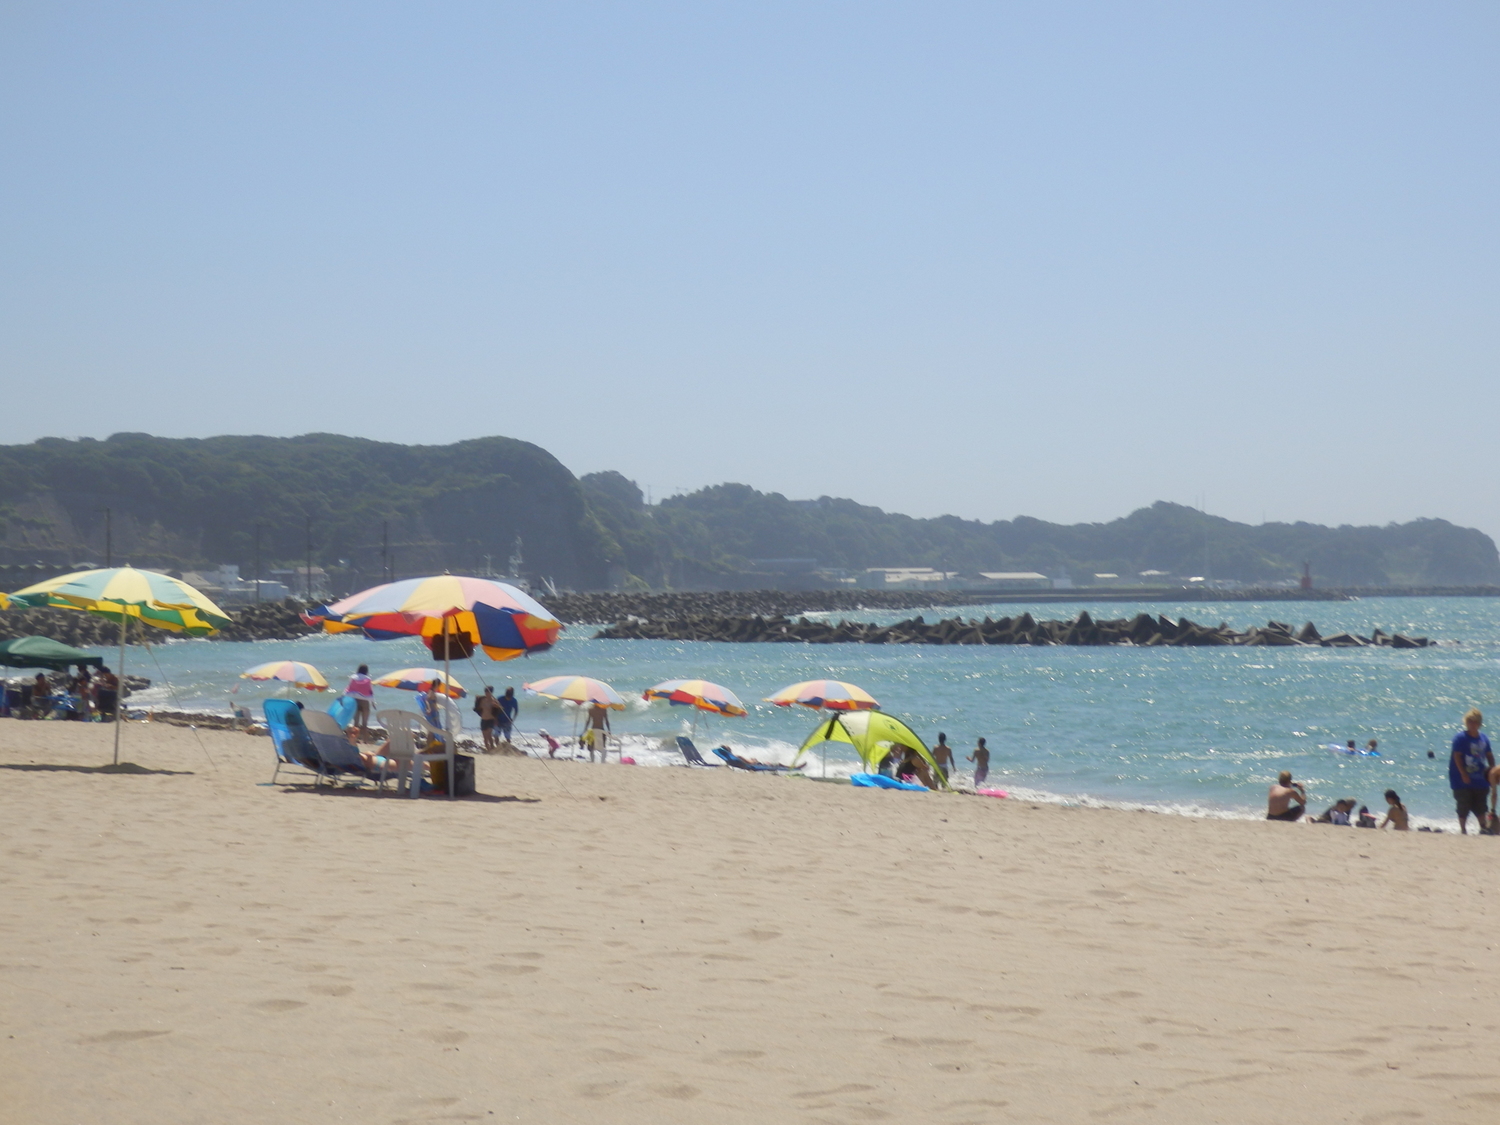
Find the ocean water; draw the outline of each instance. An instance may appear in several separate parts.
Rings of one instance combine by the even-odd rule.
[[[681,760],[663,740],[692,729],[692,711],[640,700],[640,691],[670,677],[702,677],[731,687],[752,710],[746,719],[698,718],[695,741],[704,752],[725,741],[748,755],[787,762],[818,720],[814,712],[758,702],[779,688],[798,680],[827,677],[857,682],[932,743],[942,730],[963,757],[983,735],[992,751],[990,783],[1026,798],[1158,809],[1205,816],[1263,816],[1266,786],[1285,768],[1306,784],[1315,811],[1346,795],[1380,812],[1385,788],[1396,788],[1420,823],[1455,824],[1446,775],[1447,744],[1470,705],[1500,714],[1500,599],[1375,598],[1348,602],[1052,605],[1032,610],[1041,617],[1066,618],[1085,608],[1096,617],[1128,617],[1142,611],[1243,628],[1274,618],[1299,626],[1310,618],[1324,634],[1384,628],[1443,642],[1431,649],[1203,648],[793,645],[593,640],[590,626],[571,626],[553,651],[529,659],[456,665],[453,672],[469,688],[514,686],[523,698],[518,730],[529,736],[542,727],[561,738],[577,730],[577,708],[524,696],[521,683],[567,672],[607,680],[632,704],[611,718],[628,754],[644,765],[667,765]],[[130,669],[156,681],[137,706],[222,710],[272,694],[267,688],[236,679],[242,669],[282,656],[311,661],[338,687],[360,662],[376,673],[432,662],[419,642],[319,636],[293,642],[174,641],[130,650]],[[1379,739],[1380,759],[1350,758],[1326,749],[1349,740]],[[1017,606],[978,606],[927,613],[926,618],[1016,614]],[[377,707],[412,706],[409,693],[380,689]],[[857,766],[852,756],[830,755],[826,772],[846,775]],[[842,615],[889,623],[912,614],[873,612]],[[469,727],[478,724],[466,701],[460,705]]]

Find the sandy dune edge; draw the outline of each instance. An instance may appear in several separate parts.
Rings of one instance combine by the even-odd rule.
[[[0,1101],[6,1122],[168,1125],[180,1122],[676,1122],[1485,1121],[1500,1109],[1491,878],[1500,841],[1230,822],[894,793],[730,773],[481,760],[481,799],[453,804],[263,786],[271,772],[266,740],[147,726],[127,729],[128,758],[160,773],[116,774],[79,770],[109,760],[107,728],[0,721]]]

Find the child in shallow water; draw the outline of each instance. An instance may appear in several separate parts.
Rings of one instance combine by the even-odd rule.
[[[1378,827],[1384,829],[1388,823],[1397,831],[1409,831],[1409,822],[1408,813],[1395,790],[1389,789],[1383,793],[1388,805],[1387,814]]]
[[[990,753],[986,746],[985,738],[979,738],[974,753],[966,756],[966,760],[975,763],[974,772],[974,783],[976,787],[984,783],[987,777],[989,765]]]

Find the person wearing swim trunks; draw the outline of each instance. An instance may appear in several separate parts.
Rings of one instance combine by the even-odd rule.
[[[585,733],[586,744],[590,762],[594,760],[595,750],[599,752],[599,761],[602,763],[607,760],[608,737],[611,732],[608,709],[604,704],[592,703],[588,715],[588,728]]]
[[[1290,822],[1298,820],[1304,814],[1307,800],[1307,796],[1303,786],[1292,781],[1291,771],[1283,771],[1279,774],[1277,783],[1269,788],[1267,820],[1284,821]]]
[[[501,703],[494,696],[492,686],[487,685],[482,696],[475,703],[474,710],[479,715],[481,731],[485,753],[492,753],[498,748],[495,733],[496,724],[501,712]]]
[[[951,747],[947,743],[945,733],[939,732],[938,741],[932,752],[932,756],[942,780],[946,781],[954,768],[954,761]]]
[[[974,753],[966,757],[966,760],[975,763],[974,770],[974,783],[976,787],[984,783],[987,778],[990,756],[990,752],[987,748],[985,738],[978,738]]]
[[[1467,834],[1467,824],[1470,813],[1476,818],[1476,831],[1483,832],[1486,826],[1486,798],[1490,791],[1489,770],[1496,764],[1488,735],[1481,733],[1482,714],[1476,707],[1464,715],[1464,730],[1455,735],[1451,745],[1449,764],[1449,778],[1462,834]]]

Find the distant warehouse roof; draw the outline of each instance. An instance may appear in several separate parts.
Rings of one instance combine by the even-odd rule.
[[[1048,581],[1047,575],[1036,572],[980,572],[980,578],[992,581],[1017,581],[1044,582]]]

